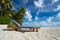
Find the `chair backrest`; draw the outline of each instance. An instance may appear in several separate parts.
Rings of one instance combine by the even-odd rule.
[[[17,21],[13,20],[13,21],[18,27],[22,27]]]

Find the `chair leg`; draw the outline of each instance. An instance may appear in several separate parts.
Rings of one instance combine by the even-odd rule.
[[[36,28],[36,32],[38,32],[38,28]]]
[[[35,31],[34,27],[33,30],[34,31]]]

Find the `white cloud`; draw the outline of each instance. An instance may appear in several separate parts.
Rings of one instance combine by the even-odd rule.
[[[39,12],[35,13],[38,15],[39,15]]]
[[[26,9],[27,11],[26,10],[26,14],[25,18],[29,20],[30,21],[32,21],[32,18],[31,11],[30,11]]]
[[[38,1],[35,0],[34,3],[34,4],[36,8],[37,10],[38,8],[37,14],[38,16],[39,12],[47,12],[56,11],[60,10],[60,6],[59,6],[56,8],[55,9],[56,5],[58,5],[54,3],[56,3],[60,0],[49,0],[52,2],[47,4],[46,3],[45,1],[50,2],[46,0],[36,0]],[[52,7],[53,5],[54,7]],[[58,4],[59,4],[59,3],[58,2]],[[55,6],[54,6],[54,5],[55,5]]]
[[[52,0],[52,4],[56,3],[58,0]]]
[[[45,6],[43,4],[43,0],[37,0],[39,1],[34,1],[35,6],[40,8],[41,7]]]
[[[38,24],[40,24],[40,26],[47,26],[47,22],[46,21],[42,21]]]
[[[60,18],[60,13],[58,13],[57,16],[58,17]]]
[[[40,9],[38,9],[38,11],[36,13],[38,16],[40,12]]]
[[[49,22],[50,23],[54,17],[49,17],[48,19],[47,17],[47,22]]]
[[[40,22],[40,26],[47,27],[60,27],[60,22],[51,22],[49,23],[45,21],[41,21],[43,22]]]
[[[50,27],[54,24],[52,24],[52,19],[53,21],[54,16],[52,17],[48,17],[47,19],[40,22],[40,26],[49,27]]]
[[[57,15],[50,17],[45,20],[41,22],[40,21],[40,25],[47,27],[58,27],[56,26],[60,27],[60,21],[58,21],[56,20],[60,20],[60,13],[57,14]],[[54,21],[55,19],[56,21]]]
[[[26,4],[28,3],[28,0],[23,0],[23,3]]]
[[[35,19],[36,20],[40,19],[36,16]]]
[[[51,17],[49,17],[45,20],[39,22],[33,21],[34,22],[29,22],[26,24],[24,25],[33,26],[36,27],[34,26],[46,27],[60,27],[60,21],[53,21],[57,19],[59,20],[60,20],[60,14],[59,12],[58,14]],[[37,15],[35,20],[38,19]],[[59,19],[58,19],[58,18],[59,18]]]
[[[39,23],[41,25],[39,26],[50,27],[60,27],[60,21],[58,21],[56,20],[60,20],[60,13],[57,14],[57,15],[50,17],[45,20],[44,20]],[[56,21],[54,21],[55,19]]]
[[[56,20],[60,20],[60,13],[57,14],[55,18]],[[56,18],[57,18],[57,19]]]
[[[29,27],[27,26],[31,27],[35,27],[39,25],[38,22],[27,22],[23,23],[23,25],[24,26]]]
[[[58,5],[57,8],[54,9],[54,11],[56,11],[60,10],[60,5]]]

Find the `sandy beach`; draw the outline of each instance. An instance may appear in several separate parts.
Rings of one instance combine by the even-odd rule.
[[[22,33],[24,32],[14,31],[4,31],[2,30],[6,28],[6,26],[0,26],[0,40],[60,40],[60,28],[50,27],[46,28],[48,27],[42,28],[41,29],[40,27],[39,32],[26,32]]]

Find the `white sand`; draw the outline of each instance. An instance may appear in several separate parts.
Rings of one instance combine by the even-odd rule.
[[[42,28],[38,31],[40,32],[26,32],[24,33],[16,31],[5,31],[1,30],[7,27],[0,26],[0,40],[60,40],[60,28],[53,28],[55,27],[51,28],[53,27],[49,28]]]

